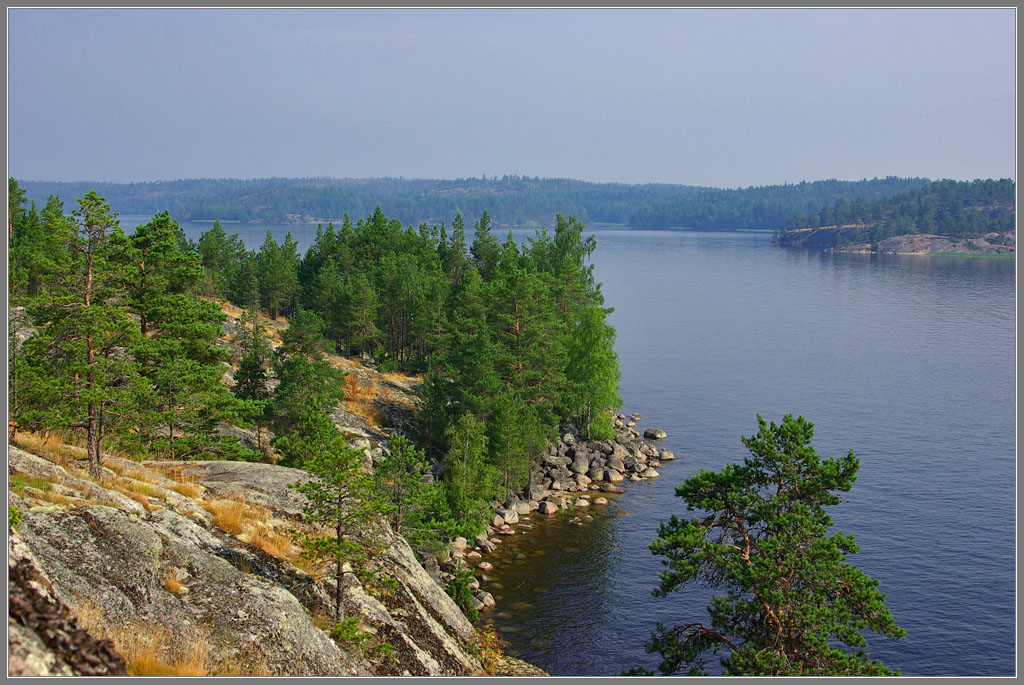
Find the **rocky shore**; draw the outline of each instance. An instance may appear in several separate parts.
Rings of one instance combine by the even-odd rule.
[[[621,484],[625,481],[635,482],[659,477],[662,463],[675,460],[674,454],[645,440],[635,428],[639,415],[617,414],[614,419],[615,439],[585,442],[573,431],[563,433],[556,445],[549,445],[542,463],[531,471],[528,486],[518,495],[493,506],[494,515],[487,529],[471,541],[461,537],[453,542],[447,556],[436,569],[427,568],[442,582],[453,580],[459,567],[472,567],[479,576],[495,568],[484,556],[497,551],[502,543],[502,537],[529,533],[533,526],[526,521],[531,514],[552,515],[562,511],[571,511],[574,515],[569,523],[584,526],[587,508],[606,505],[608,501],[601,493],[619,494],[626,491]],[[481,589],[478,579],[471,586],[474,591],[474,608],[484,611],[495,606],[493,595]],[[667,437],[664,431],[650,427],[644,434],[648,439],[659,440]]]
[[[874,244],[866,239],[864,226],[850,225],[818,228],[796,229],[782,232],[775,241],[780,247],[801,247],[835,252],[922,255],[940,254],[944,253],[992,255],[1011,255],[1015,253],[1015,233],[989,233],[975,238],[956,238],[927,234],[914,234],[891,237]]]

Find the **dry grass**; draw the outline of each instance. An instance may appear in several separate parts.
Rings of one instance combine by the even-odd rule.
[[[354,374],[348,374],[345,379],[345,386],[344,390],[346,400],[351,403],[366,403],[371,401],[377,397],[380,393],[380,389],[378,385],[371,383],[364,383]]]
[[[146,495],[148,497],[162,498],[163,492],[162,488],[156,486],[139,480],[135,480],[134,477],[130,479],[125,479],[123,485],[130,493]]]
[[[411,377],[408,376],[399,372],[383,372],[382,377],[386,380],[394,382],[405,382],[409,381]]]
[[[292,539],[290,535],[271,530],[268,532],[258,532],[251,535],[250,542],[272,556],[281,559],[287,559],[292,553]]]
[[[167,627],[134,620],[122,625],[113,626],[99,606],[88,600],[82,600],[71,605],[71,612],[78,624],[94,638],[110,640],[119,654],[124,658],[129,676],[205,676],[209,674],[212,652],[208,631],[202,628],[192,630],[188,634],[175,636]]]
[[[192,499],[194,499],[200,496],[202,489],[197,483],[179,482],[171,486],[171,489],[183,496]]]
[[[244,531],[243,518],[246,507],[244,501],[232,500],[217,500],[202,503],[203,507],[214,516],[214,524],[226,532],[236,535]]]
[[[45,459],[65,468],[76,459],[84,455],[84,451],[77,447],[67,444],[70,438],[62,432],[55,432],[46,434],[19,432],[16,437],[14,444],[28,452]]]
[[[177,578],[175,574],[171,572],[165,574],[163,581],[163,585],[164,589],[176,595],[181,595],[185,587]]]
[[[323,578],[326,572],[326,564],[321,560],[311,558],[302,554],[298,554],[288,559],[293,565],[303,571],[315,580],[319,581]]]
[[[140,504],[148,512],[154,511],[154,507],[149,498],[145,494],[135,492],[124,493],[133,500]]]

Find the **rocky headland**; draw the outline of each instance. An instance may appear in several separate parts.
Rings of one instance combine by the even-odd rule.
[[[901,235],[882,240],[875,244],[865,239],[868,226],[850,225],[818,228],[807,228],[784,231],[776,239],[775,243],[782,247],[798,247],[837,252],[921,255],[949,253],[989,255],[1011,255],[1015,253],[1015,233],[990,233],[976,238],[953,238],[945,236],[926,234]]]

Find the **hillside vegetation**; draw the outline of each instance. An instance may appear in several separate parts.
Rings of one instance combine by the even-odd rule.
[[[682,227],[698,230],[781,229],[790,215],[816,213],[839,199],[870,201],[927,185],[928,179],[892,177],[858,181],[827,180],[732,189],[666,184],[592,183],[574,180],[508,176],[449,180],[308,178],[302,179],[195,179],[125,184],[18,181],[29,199],[42,206],[49,195],[74,198],[94,189],[122,213],[147,215],[169,210],[179,220],[341,223],[345,216],[368,216],[379,206],[384,213],[407,224],[441,223],[460,213],[466,217],[480,217],[486,210],[497,225],[551,225],[559,212],[578,217],[582,222],[621,224],[640,229]]]
[[[1015,245],[1015,183],[1010,179],[994,180],[990,179],[971,182],[937,181],[925,187],[872,202],[839,200],[817,213],[789,217],[788,230],[779,232],[775,238],[780,245],[848,249],[869,249],[873,251],[929,252],[950,251],[983,252],[1012,252]],[[906,236],[921,236],[921,239],[898,239]],[[925,237],[940,238],[944,240],[929,240]]]

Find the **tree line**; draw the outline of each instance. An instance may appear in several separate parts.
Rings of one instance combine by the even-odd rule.
[[[558,215],[553,234],[542,228],[524,246],[495,236],[486,210],[475,223],[471,239],[460,214],[451,225],[408,227],[377,209],[367,218],[319,228],[313,243],[301,257],[290,234],[281,245],[269,234],[258,250],[248,250],[236,234],[228,235],[217,222],[193,244],[166,211],[126,236],[103,198],[88,192],[69,216],[55,195],[40,212],[10,180],[10,301],[25,308],[26,324],[39,329],[23,346],[12,345],[12,417],[20,427],[84,430],[96,469],[105,439],[142,454],[181,458],[260,458],[219,429],[224,422],[274,431],[273,447],[285,464],[301,466],[317,445],[335,445],[329,414],[344,395],[344,375],[323,357],[326,351],[374,359],[381,369],[424,374],[422,401],[413,426],[425,464],[439,464],[441,490],[422,514],[435,519],[431,529],[475,534],[485,517],[487,502],[526,485],[528,473],[560,426],[571,424],[587,436],[611,436],[609,409],[618,405],[618,360],[614,350],[614,332],[589,260],[596,244],[576,218]],[[246,309],[291,319],[279,349],[272,354],[257,317],[247,314],[237,331],[242,352],[233,392],[221,381],[229,354],[219,341],[224,314],[211,298],[224,299]]]
[[[857,181],[829,180],[732,189],[669,184],[592,183],[568,179],[545,179],[508,175],[499,177],[444,180],[386,178],[380,179],[202,179],[126,184],[23,182],[30,198],[42,203],[48,195],[80,195],[94,187],[126,213],[147,214],[167,209],[183,220],[260,221],[279,224],[294,221],[341,221],[342,215],[367,216],[379,205],[386,214],[407,224],[438,223],[456,215],[479,217],[486,209],[494,222],[504,225],[551,224],[559,211],[586,222],[621,224],[640,229],[683,227],[697,230],[782,229],[791,215],[818,213],[823,205],[831,205],[838,199],[871,201],[928,185],[928,179],[891,177]]]
[[[988,179],[963,182],[948,180],[937,181],[927,186],[870,202],[860,198],[851,202],[843,198],[814,212],[795,214],[787,219],[787,228],[792,229],[828,227],[849,227],[842,232],[845,242],[878,242],[890,237],[919,233],[961,238],[979,237],[992,232],[1006,233],[1015,230],[1015,183],[1010,179]]]

